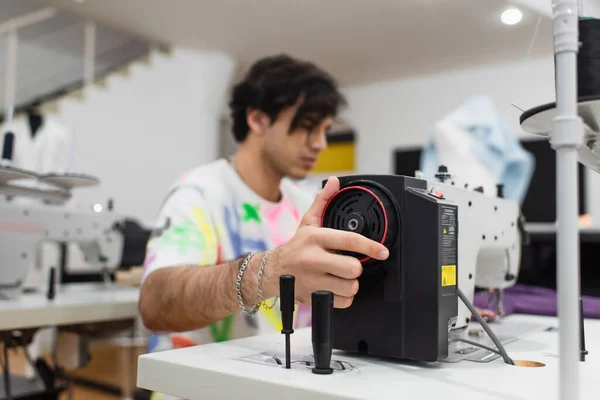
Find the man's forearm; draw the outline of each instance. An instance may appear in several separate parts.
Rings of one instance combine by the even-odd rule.
[[[164,331],[181,332],[199,329],[240,311],[239,305],[236,293],[236,280],[243,258],[227,263],[206,267],[194,266],[161,268],[151,273],[145,280],[141,288],[140,301],[140,313],[146,327],[153,331]],[[259,302],[257,286],[257,277],[261,262],[264,253],[257,253],[251,259],[246,269],[242,283],[242,297],[247,308]],[[272,295],[274,288],[267,281],[271,282],[270,275],[266,269],[263,279],[263,293],[267,298]]]

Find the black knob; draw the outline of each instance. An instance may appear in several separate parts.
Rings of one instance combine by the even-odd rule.
[[[13,156],[14,138],[15,136],[13,132],[7,131],[4,135],[3,144],[2,155],[2,159],[8,160],[12,160]]]
[[[353,212],[348,215],[346,224],[345,229],[349,231],[359,233],[365,235],[365,231],[368,226],[364,215],[360,213]]]
[[[503,188],[504,190],[504,185],[502,184],[497,184],[497,197],[502,198],[504,198],[504,193]]]
[[[295,277],[291,275],[282,275],[280,278],[280,306],[282,322],[282,329],[281,333],[293,333],[293,316],[295,304]]]
[[[331,374],[334,370],[330,367],[333,342],[333,332],[332,321],[334,301],[333,293],[329,291],[317,291],[312,293],[312,339],[313,353],[315,361],[315,366],[311,371],[316,374]]]
[[[439,181],[443,183],[444,182],[448,179],[452,177],[451,176],[448,172],[448,170],[447,166],[443,165],[441,165],[438,167],[438,171],[435,175],[435,176]]]
[[[55,296],[55,268],[51,266],[49,273],[48,287],[47,294],[47,299],[49,300],[53,300]]]

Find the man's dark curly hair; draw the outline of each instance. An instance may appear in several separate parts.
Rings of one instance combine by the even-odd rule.
[[[284,54],[261,59],[252,66],[242,81],[234,87],[231,100],[229,104],[233,126],[233,133],[237,142],[244,142],[249,132],[249,127],[247,123],[247,110],[252,109],[257,109],[262,111],[270,117],[272,123],[276,120],[282,109],[294,105],[302,97],[300,105],[290,127],[290,132],[301,126],[309,129],[317,125],[326,117],[336,117],[340,107],[347,105],[344,96],[339,92],[336,81],[326,72],[309,62],[301,61]]]

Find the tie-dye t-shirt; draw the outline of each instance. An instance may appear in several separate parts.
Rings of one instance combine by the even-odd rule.
[[[143,279],[158,268],[195,265],[202,266],[218,264],[238,258],[249,252],[258,252],[277,247],[287,242],[295,233],[303,213],[309,208],[314,196],[291,181],[284,178],[281,184],[282,199],[275,204],[260,197],[244,183],[228,160],[220,159],[212,163],[193,169],[182,176],[169,191],[163,203],[147,248]],[[247,316],[240,312],[199,331],[152,335],[148,351],[157,351],[281,331],[280,311],[278,305],[268,310],[263,307],[254,316]],[[310,326],[310,307],[298,307],[295,316],[295,328]],[[247,275],[243,279],[256,279],[256,276]]]

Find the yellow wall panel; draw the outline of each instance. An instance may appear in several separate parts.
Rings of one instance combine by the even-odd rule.
[[[355,147],[353,142],[341,142],[339,143],[333,143],[329,145],[327,149],[319,154],[315,167],[311,172],[315,173],[346,171],[354,171],[355,167]]]

